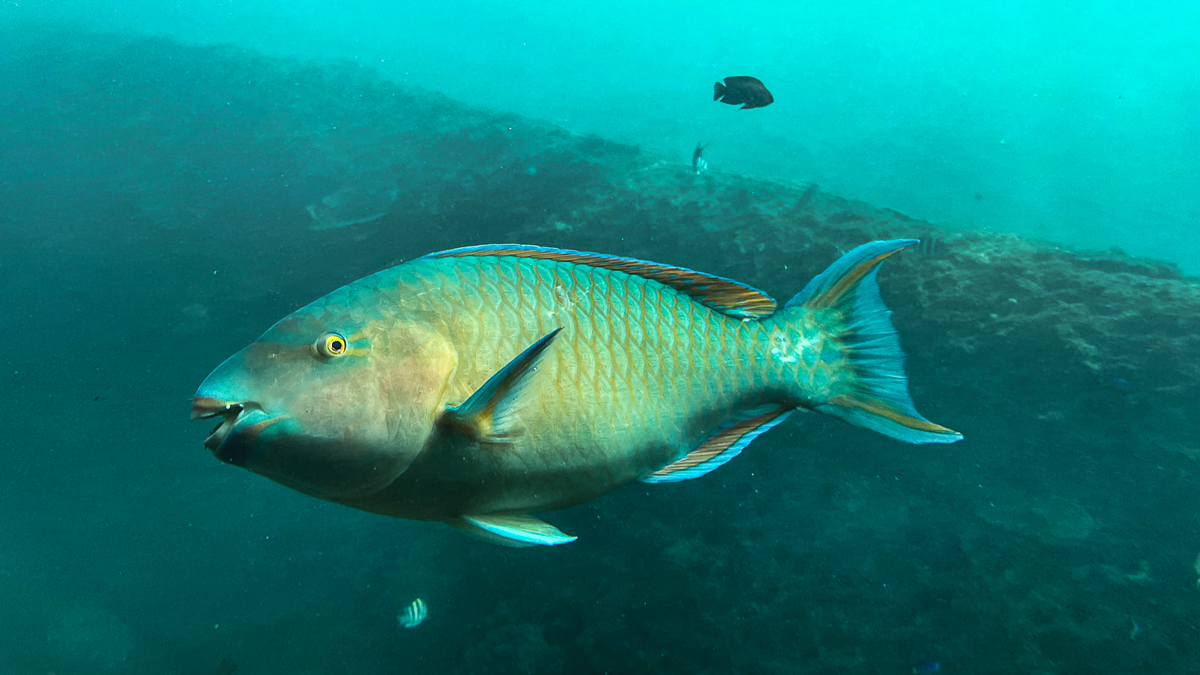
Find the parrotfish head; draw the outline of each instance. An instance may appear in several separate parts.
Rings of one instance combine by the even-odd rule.
[[[205,379],[192,402],[192,420],[214,418],[220,420],[204,444],[220,460],[242,467],[300,491],[331,501],[359,500],[387,486],[410,465],[430,433],[456,359],[450,345],[426,322],[381,312],[373,301],[373,289],[360,287],[361,281],[335,292],[286,317],[251,344],[228,359]]]

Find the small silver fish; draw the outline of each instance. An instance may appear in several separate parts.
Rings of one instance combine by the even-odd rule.
[[[427,607],[425,602],[421,599],[417,598],[402,612],[398,613],[397,618],[398,624],[401,628],[408,629],[414,628],[422,623],[427,615]]]
[[[703,173],[708,167],[708,162],[702,157],[703,147],[702,143],[698,143],[693,153],[692,162],[693,169],[696,174]]]

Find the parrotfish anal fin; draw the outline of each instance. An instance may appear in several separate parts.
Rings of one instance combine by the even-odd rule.
[[[492,256],[530,258],[575,264],[622,272],[656,281],[672,288],[715,310],[734,317],[756,319],[771,315],[776,309],[776,301],[759,290],[732,280],[687,269],[630,258],[567,250],[512,244],[469,247],[432,254],[431,257],[485,257]]]
[[[737,455],[757,437],[784,420],[794,410],[787,408],[773,407],[765,412],[757,409],[724,428],[682,458],[643,478],[642,482],[653,483],[677,482],[702,476],[721,466]]]
[[[814,405],[815,410],[904,441],[915,443],[949,443],[961,440],[962,434],[928,421],[917,412],[908,391],[903,352],[890,318],[891,313],[883,302],[876,280],[879,265],[890,256],[904,248],[917,244],[918,240],[871,241],[850,251],[814,279],[786,305],[788,309],[798,306],[814,311],[833,310],[842,313],[844,329],[836,338],[846,350],[855,379],[853,391]]]
[[[474,441],[489,443],[506,443],[521,432],[516,425],[516,414],[525,401],[532,375],[536,372],[538,363],[547,349],[562,329],[558,328],[540,339],[507,364],[490,378],[460,406],[447,409],[439,420],[439,424],[461,432]]]
[[[452,526],[467,534],[486,541],[512,547],[551,546],[573,542],[577,537],[565,534],[551,525],[532,516],[517,514],[492,514],[481,516],[464,516],[447,522]]]

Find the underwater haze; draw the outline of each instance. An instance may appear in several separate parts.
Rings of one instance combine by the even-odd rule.
[[[7,399],[0,421],[0,675],[500,673],[1061,674],[1194,673],[1200,660],[1200,96],[1200,13],[1193,5],[921,3],[417,3],[117,2],[0,3],[0,377]],[[904,352],[909,392],[921,414],[964,435],[957,444],[912,445],[822,414],[795,413],[712,473],[668,485],[633,483],[580,505],[537,515],[579,540],[516,550],[469,537],[443,524],[380,516],[308,496],[216,458],[204,445],[217,420],[189,421],[190,400],[213,370],[292,312],[355,280],[441,249],[510,242],[610,254],[689,268],[757,287],[783,304],[847,252],[874,240],[921,239],[888,259],[877,278]],[[713,83],[737,75],[758,77],[775,101],[747,111],[713,100]]]
[[[710,145],[709,161],[722,170],[818,183],[834,191],[951,227],[974,227],[1025,234],[1086,248],[1116,248],[1174,262],[1191,274],[1200,273],[1200,85],[1200,5],[1184,2],[995,3],[931,2],[790,2],[771,0],[732,3],[499,1],[287,3],[203,0],[185,3],[67,0],[11,4],[3,9],[14,19],[61,19],[99,30],[170,36],[190,44],[234,44],[266,53],[309,59],[344,58],[378,70],[395,81],[425,87],[465,101],[551,121],[574,131],[629,142],[668,157],[686,157],[698,140]],[[705,104],[711,81],[740,73],[765,79],[784,105],[749,116]]]

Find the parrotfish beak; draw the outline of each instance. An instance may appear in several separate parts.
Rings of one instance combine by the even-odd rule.
[[[369,362],[348,354],[346,361],[322,358],[306,335],[322,333],[318,330],[272,328],[264,337],[231,356],[204,379],[191,401],[191,419],[217,422],[203,445],[219,459],[305,493],[329,500],[347,500],[379,490],[403,472],[415,453],[396,452],[390,443],[388,411],[376,394],[379,375],[369,367]]]
[[[236,465],[246,467],[259,436],[264,429],[282,420],[287,416],[269,416],[258,403],[251,401],[227,401],[207,396],[198,396],[192,399],[191,417],[192,421],[221,417],[220,421],[203,443],[219,460]]]

